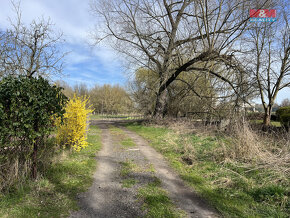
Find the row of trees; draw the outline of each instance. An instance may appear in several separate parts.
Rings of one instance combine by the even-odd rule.
[[[285,107],[290,106],[290,102],[289,98],[285,98],[280,104],[275,103],[272,108],[274,113],[276,111],[281,107]],[[255,104],[255,110],[259,112],[263,112],[264,110],[263,104]]]
[[[63,81],[58,81],[57,84],[64,88],[63,93],[69,98],[71,98],[75,95],[80,96],[85,96],[89,97],[89,103],[92,107],[94,113],[105,114],[109,114],[130,113],[134,112],[136,108],[129,92],[122,87],[118,85],[111,85],[107,84],[100,86],[101,85],[96,85],[91,89],[88,88],[86,84],[82,83],[81,84],[77,84],[72,87]]]
[[[287,1],[231,0],[163,0],[159,1],[151,0],[96,0],[92,2],[91,7],[100,22],[100,26],[97,30],[96,42],[106,40],[115,49],[126,56],[128,62],[140,69],[134,72],[135,77],[134,86],[135,90],[134,94],[139,103],[149,107],[148,112],[157,118],[163,117],[169,113],[173,94],[177,104],[181,98],[184,102],[191,101],[188,97],[188,92],[205,102],[215,102],[214,107],[219,106],[227,102],[237,106],[248,103],[251,98],[259,96],[262,102],[265,115],[264,124],[269,126],[272,108],[279,91],[284,88],[289,86],[289,57],[290,47]],[[268,23],[264,22],[257,23],[249,22],[249,9],[274,8],[278,11],[277,22]],[[179,83],[184,83],[188,88],[180,92],[178,90]],[[144,70],[150,73],[139,73]],[[202,87],[207,87],[206,92]],[[185,81],[184,77],[188,77]]]

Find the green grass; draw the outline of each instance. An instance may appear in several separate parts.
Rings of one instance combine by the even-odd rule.
[[[110,126],[110,128],[109,128],[111,133],[113,134],[111,135],[117,136],[117,138],[120,143],[123,147],[124,148],[128,148],[136,146],[135,142],[129,137],[126,136],[125,132],[121,129],[114,126]]]
[[[128,160],[124,162],[120,162],[121,166],[120,174],[123,178],[122,183],[122,187],[126,188],[130,188],[135,185],[138,181],[130,176],[130,173],[138,170],[138,166],[137,165],[133,163],[133,161]]]
[[[110,125],[109,128],[110,132],[114,135],[120,136],[124,136],[125,134],[123,130],[119,128],[112,125]]]
[[[132,139],[128,137],[129,138],[126,138],[121,141],[121,145],[127,148],[130,147],[132,147],[136,146],[136,145]]]
[[[97,127],[92,126],[88,135],[88,141],[91,145],[79,152],[68,153],[68,151],[58,155],[58,160],[53,162],[38,180],[33,182],[28,182],[20,187],[5,194],[0,195],[0,217],[61,217],[68,216],[70,210],[78,210],[76,198],[77,193],[86,191],[93,181],[92,176],[96,166],[95,153],[101,148],[100,131]]]
[[[182,211],[176,209],[167,194],[166,191],[161,188],[161,181],[154,176],[154,181],[142,186],[142,187],[138,188],[138,197],[143,203],[143,208],[146,212],[146,217],[155,217],[153,218],[162,217],[184,217]],[[136,164],[131,160],[126,160],[125,162],[121,162],[121,167],[120,174],[123,178],[122,183],[122,187],[127,188],[131,188],[139,182],[139,181],[134,178],[134,172],[138,172],[145,171],[154,173],[155,170],[152,164],[148,164],[145,169],[141,170],[142,167]]]
[[[91,116],[90,114],[90,119],[95,120],[102,119],[102,116],[97,114],[92,114]]]
[[[122,187],[129,188],[130,188],[135,185],[138,181],[132,178],[128,178],[130,179],[124,179],[122,182]]]
[[[109,114],[92,114],[90,117],[90,118],[95,120],[106,119],[110,119],[127,120],[132,120],[141,119],[145,117],[143,115],[129,114],[117,114],[113,115]]]
[[[277,127],[281,127],[281,123],[278,121],[271,121],[271,125]],[[263,124],[263,120],[251,120],[251,123],[256,124]]]
[[[134,171],[139,168],[138,167],[134,162],[133,164],[133,161],[128,160],[124,162],[119,163],[121,164],[121,169],[120,174],[122,177],[126,177],[128,176],[130,172]]]
[[[225,139],[213,137],[202,137],[194,135],[184,135],[192,142],[194,153],[194,157],[192,165],[182,159],[185,154],[181,149],[184,143],[182,138],[177,140],[179,148],[169,146],[165,138],[169,136],[176,137],[175,133],[171,130],[164,128],[160,128],[138,125],[128,125],[127,128],[134,131],[148,140],[153,147],[165,156],[173,168],[180,174],[181,178],[185,181],[204,197],[226,217],[287,217],[290,212],[289,193],[289,179],[286,178],[278,179],[280,173],[263,169],[246,172],[249,168],[244,167],[243,163],[222,162],[216,158],[220,140],[224,140],[225,144],[229,143]]]
[[[175,209],[174,206],[171,201],[167,194],[161,187],[161,181],[157,178],[155,178],[155,181],[148,184],[144,187],[142,187],[138,190],[138,194],[139,198],[143,200],[144,202],[143,208],[147,211],[146,216],[146,217],[150,217],[159,218],[164,217],[168,218],[175,217],[185,217],[185,214],[181,211]]]

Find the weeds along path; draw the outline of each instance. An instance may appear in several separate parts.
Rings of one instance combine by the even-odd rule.
[[[218,213],[207,204],[188,188],[172,169],[168,165],[161,155],[148,145],[148,143],[139,136],[118,125],[118,123],[113,121],[92,121],[102,129],[102,148],[97,157],[98,165],[97,169],[94,175],[94,182],[90,189],[86,192],[79,195],[79,202],[80,210],[72,213],[70,217],[99,217],[103,218],[108,217],[112,218],[115,217],[218,217]]]

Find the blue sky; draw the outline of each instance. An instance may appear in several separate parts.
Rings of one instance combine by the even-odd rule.
[[[127,80],[125,73],[125,68],[122,66],[120,56],[111,49],[102,44],[97,47],[88,46],[92,41],[90,34],[97,22],[96,18],[91,15],[89,11],[89,0],[22,0],[21,5],[23,21],[28,24],[34,19],[42,16],[46,18],[50,17],[55,26],[56,30],[61,30],[64,34],[65,44],[63,45],[65,50],[70,52],[65,59],[65,65],[64,74],[61,78],[57,78],[65,81],[71,85],[78,83],[86,83],[88,87],[92,87],[96,84],[116,84],[125,85]],[[11,0],[0,0],[0,28],[6,28],[9,26],[8,17],[13,17],[14,15],[10,1]],[[288,88],[281,91],[277,97],[277,103],[281,103],[282,100],[286,98],[290,98],[290,89]],[[260,102],[257,98],[256,102]]]
[[[89,0],[21,0],[22,20],[28,25],[32,20],[43,16],[45,18],[50,18],[55,25],[55,30],[63,32],[65,42],[63,45],[64,50],[69,52],[65,59],[64,75],[57,79],[61,79],[72,85],[79,83],[86,83],[89,87],[93,87],[96,84],[119,84],[124,85],[126,82],[126,77],[124,73],[124,69],[118,56],[112,49],[103,45],[95,47],[89,46],[93,39],[89,36],[96,22],[96,18],[92,17],[89,11]],[[8,17],[15,17],[10,0],[0,0],[0,27],[4,29],[9,26]]]

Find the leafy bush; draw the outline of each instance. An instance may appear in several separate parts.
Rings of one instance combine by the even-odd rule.
[[[75,96],[69,100],[68,104],[66,105],[63,123],[61,123],[59,117],[56,121],[57,129],[57,135],[56,137],[59,144],[65,146],[69,148],[73,148],[74,150],[79,151],[88,145],[87,140],[87,135],[88,115],[93,111],[87,105],[89,99],[85,97],[79,97]]]
[[[290,126],[290,106],[285,106],[287,107],[282,107],[277,110],[276,113],[279,118],[280,121],[283,126],[288,130]]]
[[[3,78],[0,82],[0,162],[6,161],[12,157],[17,158],[20,164],[32,161],[33,177],[36,178],[37,152],[43,138],[48,136],[53,128],[53,121],[52,117],[62,117],[64,111],[63,107],[66,102],[66,97],[61,92],[61,88],[50,84],[48,81],[41,77],[37,78],[30,78],[23,76],[10,76]],[[18,168],[14,170],[18,172]],[[8,155],[13,153],[13,155]]]

